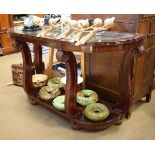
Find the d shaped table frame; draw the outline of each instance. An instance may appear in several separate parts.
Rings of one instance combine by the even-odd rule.
[[[125,33],[110,32],[100,33],[95,37],[92,38],[86,45],[76,46],[69,41],[63,40],[57,40],[51,37],[37,37],[38,32],[24,32],[17,28],[10,28],[9,31],[10,36],[15,40],[17,47],[21,49],[23,60],[23,86],[25,91],[30,99],[32,104],[39,104],[61,115],[69,120],[71,124],[74,129],[81,129],[79,128],[87,129],[98,130],[107,128],[115,124],[121,124],[122,120],[125,116],[129,117],[130,115],[132,91],[131,81],[132,63],[135,57],[141,56],[143,54],[141,48],[143,41],[143,36],[139,34]],[[109,52],[117,52],[118,49],[124,51],[124,55],[121,64],[119,76],[120,78],[120,92],[121,100],[116,103],[118,104],[109,104],[107,105],[110,111],[110,115],[104,120],[99,122],[94,122],[90,121],[85,117],[83,112],[84,108],[76,103],[77,84],[77,66],[75,57],[73,52],[100,52],[104,53],[104,51]],[[43,101],[39,99],[36,92],[39,91],[33,87],[32,80],[32,75],[34,74],[34,70],[38,73],[44,73],[45,69],[44,64],[42,60],[42,45],[47,46],[58,49],[56,56],[58,60],[66,63],[67,83],[65,89],[65,112],[58,111],[50,104]],[[29,48],[27,42],[34,43],[34,60],[32,63],[31,53]],[[102,102],[102,98],[98,101]]]

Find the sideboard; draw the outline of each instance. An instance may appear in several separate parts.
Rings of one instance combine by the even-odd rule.
[[[37,37],[38,32],[23,32],[21,28],[16,27],[9,29],[9,34],[15,41],[21,49],[23,60],[24,77],[23,78],[24,89],[28,96],[32,104],[38,104],[64,117],[69,120],[71,124],[74,129],[81,129],[79,128],[96,130],[103,129],[115,124],[121,124],[124,117],[129,116],[131,111],[132,89],[132,79],[133,61],[135,57],[141,57],[145,52],[142,47],[144,38],[143,35],[132,33],[106,32],[101,32],[99,33],[84,45],[76,46],[68,40],[58,40],[54,38],[50,37]],[[99,55],[101,58],[108,53],[114,54],[114,57],[117,57],[117,54],[122,53],[122,58],[119,65],[120,66],[119,73],[119,90],[120,100],[113,102],[106,102],[103,96],[104,92],[101,88],[100,90],[96,87],[92,88],[98,93],[100,99],[99,100],[100,103],[106,104],[111,114],[104,120],[99,122],[93,122],[88,120],[84,115],[83,111],[85,107],[79,105],[76,101],[76,94],[78,89],[77,80],[77,66],[75,56],[72,51],[77,52],[93,54],[94,59],[86,59],[86,63],[90,66],[88,71],[87,78],[86,82],[90,84],[95,79],[97,85],[103,81],[104,79],[97,81],[100,78],[104,77],[104,72],[109,72],[111,75],[111,66],[114,66],[109,59],[99,59],[96,62],[96,55]],[[42,50],[41,45],[52,47],[57,49],[57,53],[56,55],[58,60],[65,62],[67,75],[66,73],[67,80],[65,88],[65,113],[55,109],[50,102],[46,102],[41,100],[38,96],[38,89],[34,88],[32,82],[32,76],[35,72],[38,73],[44,73],[45,69],[42,59]],[[30,50],[26,42],[30,42],[34,44],[34,50],[35,58],[33,62],[32,61]],[[110,67],[104,68],[100,67],[94,70],[93,66],[94,62],[100,64],[104,62],[109,64]],[[87,88],[91,88],[89,84]]]

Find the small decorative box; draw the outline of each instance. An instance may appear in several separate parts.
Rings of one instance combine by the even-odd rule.
[[[12,72],[12,76],[13,84],[19,86],[23,86],[23,65],[21,64],[12,64],[11,67]]]

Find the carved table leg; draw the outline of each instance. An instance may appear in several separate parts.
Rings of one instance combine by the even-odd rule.
[[[34,90],[33,91],[32,78],[32,62],[30,50],[27,44],[28,43],[22,42],[21,41],[22,49],[23,65],[23,85],[25,92],[29,95],[33,94]]]
[[[42,49],[41,45],[34,44],[33,51],[34,49],[34,63],[33,61],[34,64],[36,69],[36,73],[43,73],[44,71],[44,63],[42,61]]]
[[[83,79],[82,88],[83,89],[85,89],[86,83],[86,67],[85,69],[86,63],[85,64],[86,58],[86,53],[85,52],[81,52],[81,70]]]
[[[35,101],[31,95],[28,95],[28,97],[32,105],[38,105],[38,102],[36,100]]]
[[[146,97],[146,103],[149,103],[151,99],[151,94],[147,94]]]
[[[35,91],[33,87],[32,80],[32,75],[33,69],[32,64],[31,53],[29,48],[26,42],[18,42],[21,46],[22,51],[21,49],[23,60],[23,87],[29,98],[32,104],[34,105],[39,104],[35,102],[31,97],[32,94],[33,96],[34,91]]]
[[[146,96],[146,103],[149,103],[151,99],[152,88],[152,84],[149,89],[149,92]]]
[[[56,54],[56,58],[60,61],[65,62],[66,68],[66,74],[67,72],[66,76],[67,80],[66,82],[65,97],[65,112],[66,112],[68,116],[71,121],[72,125],[73,123],[73,118],[78,112],[77,108],[76,107],[76,99],[77,83],[77,66],[75,57],[73,53],[74,52],[64,51],[58,51]]]
[[[49,55],[49,62],[47,66],[47,72],[46,70],[48,78],[48,79],[52,78],[52,72],[53,60],[54,52],[54,48],[50,48]]]

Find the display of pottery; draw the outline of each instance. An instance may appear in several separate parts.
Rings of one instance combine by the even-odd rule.
[[[39,91],[39,94],[38,94],[41,99],[45,101],[49,101],[49,100],[53,99],[61,94],[61,92],[59,88],[52,87],[48,86],[46,86],[42,87]]]
[[[48,78],[46,75],[42,74],[34,74],[36,75],[32,75],[32,79],[33,87],[38,88],[45,86],[47,82],[47,78]]]
[[[53,101],[52,103],[54,107],[58,110],[63,111],[65,110],[65,103],[64,105],[65,99],[65,95],[60,95],[62,96],[57,96]]]
[[[64,88],[64,83],[61,82],[61,78],[59,77],[55,77],[49,80],[48,81],[47,85],[51,87],[59,88],[61,88],[59,89]]]
[[[109,110],[104,104],[98,103],[92,103],[94,104],[90,104],[85,108],[84,113],[84,114],[87,118],[88,119],[92,121],[102,121],[108,117],[109,115]]]
[[[77,103],[79,103],[81,105],[86,106],[90,104],[95,103],[98,101],[98,96],[96,92],[92,90],[86,89],[84,90],[82,90],[77,93],[77,95],[76,99]]]

